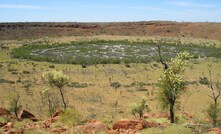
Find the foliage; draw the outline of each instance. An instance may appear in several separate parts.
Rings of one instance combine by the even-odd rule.
[[[64,95],[65,89],[64,91],[64,86],[66,86],[67,85],[69,81],[69,77],[64,74],[62,73],[64,72],[58,71],[47,71],[49,72],[44,72],[42,75],[43,80],[52,87],[56,88],[59,92],[63,103],[64,110],[66,110],[67,106],[66,101]]]
[[[20,97],[18,93],[15,93],[11,95],[10,98],[11,98],[10,101],[10,106],[9,104],[10,107],[9,108],[11,112],[14,112],[15,116],[18,117],[18,112],[21,108],[22,107],[19,103],[19,101]]]
[[[48,83],[50,86],[54,87],[54,86],[59,88],[62,87],[63,87],[68,84],[69,80],[69,77],[63,74],[63,72],[59,71],[47,71],[49,72],[44,72],[42,75],[44,81]]]
[[[80,65],[103,64],[114,64],[127,63],[125,64],[134,63],[147,63],[152,60],[157,60],[157,55],[152,51],[154,48],[153,42],[148,40],[144,41],[137,41],[119,40],[115,41],[109,40],[108,41],[102,40],[93,40],[91,41],[83,41],[67,43],[57,44],[36,44],[24,45],[18,48],[15,48],[11,53],[12,57],[16,58],[27,59],[38,61],[45,61],[55,63],[80,64]],[[181,45],[177,45],[177,43],[161,42],[161,46],[164,51],[172,51],[172,53],[167,53],[162,55],[164,59],[170,60],[169,59],[175,56],[174,52],[175,53],[183,51],[187,51],[194,55],[195,58],[202,57],[210,57],[221,58],[221,48],[198,46],[190,44]],[[63,52],[64,55],[60,56]],[[49,51],[43,51],[47,49]],[[115,54],[117,51],[118,55]],[[111,51],[114,50],[114,52]]]
[[[131,114],[135,116],[138,115],[140,119],[141,118],[143,117],[144,110],[145,111],[146,109],[147,112],[150,111],[149,107],[148,107],[146,98],[142,98],[141,102],[138,104],[133,104],[131,107]]]
[[[194,134],[191,130],[191,129],[183,127],[184,126],[174,125],[170,125],[172,126],[167,126],[167,127],[163,129],[157,128],[150,128],[142,130],[141,134]]]
[[[199,83],[205,85],[209,85],[210,83],[207,77],[199,77]]]
[[[86,83],[72,82],[67,85],[69,87],[80,88],[84,88],[88,87],[88,84]]]
[[[170,113],[172,117],[171,118],[171,122],[174,123],[174,106],[181,93],[182,93],[185,87],[185,84],[181,76],[180,75],[184,70],[187,65],[187,63],[186,59],[189,59],[190,57],[189,53],[185,52],[181,52],[183,53],[179,53],[176,57],[171,59],[170,65],[168,69],[166,69],[160,79],[158,84],[159,84],[160,91],[159,94],[159,99],[161,103],[163,108],[171,107],[170,108]]]
[[[113,89],[116,89],[122,86],[121,85],[119,82],[111,82],[110,85]]]
[[[218,122],[218,118],[220,117],[221,107],[220,109],[218,103],[217,105],[213,104],[210,104],[210,105],[207,111],[208,116],[213,122],[213,126],[216,127]]]
[[[47,88],[42,91],[40,93],[42,100],[43,105],[47,105],[47,106],[49,113],[50,116],[54,115],[54,114],[58,108],[59,108],[60,104],[54,92],[48,88]]]
[[[74,109],[68,109],[63,113],[62,113],[59,119],[60,122],[69,126],[77,125],[82,123],[83,119],[83,118],[79,111]]]

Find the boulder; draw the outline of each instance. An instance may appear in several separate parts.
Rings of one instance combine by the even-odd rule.
[[[160,124],[156,123],[148,122],[144,120],[140,119],[124,119],[126,120],[121,120],[114,123],[113,125],[113,129],[118,130],[123,129],[127,130],[131,129],[134,130],[141,130],[145,128],[156,127],[156,126],[160,126]]]
[[[52,117],[53,118],[55,118],[60,117],[60,116],[64,111],[60,109],[56,110],[56,111]]]
[[[11,112],[3,108],[0,108],[0,116],[5,116],[12,115],[9,113]]]
[[[63,133],[67,131],[67,129],[60,127],[54,127],[56,128],[52,128],[51,131],[52,133],[59,134]]]
[[[19,119],[29,119],[33,121],[38,121],[38,120],[33,114],[26,110],[22,110],[19,115],[19,117],[18,115]]]
[[[3,122],[0,122],[0,128],[5,126],[6,125],[8,124],[5,122],[1,123]]]
[[[75,133],[87,133],[85,134],[89,133],[87,134],[95,133],[104,132],[108,130],[107,124],[106,126],[104,123],[97,121],[90,121],[84,125],[76,126],[74,128]]]
[[[142,116],[146,119],[147,118],[165,118],[169,120],[170,118],[170,117],[169,113],[162,113],[158,114],[154,113],[146,113]]]
[[[221,134],[221,128],[211,128],[209,131],[213,134]]]
[[[43,122],[43,128],[50,128],[51,124],[57,121],[60,117],[60,116],[63,112],[63,110],[57,110],[53,116],[51,116],[53,117]]]

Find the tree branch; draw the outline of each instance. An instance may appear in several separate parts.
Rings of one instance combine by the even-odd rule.
[[[165,63],[162,58],[160,45],[158,43],[157,45],[159,57],[159,59],[162,65],[163,63],[164,67],[164,70],[167,70],[168,68],[168,64]]]

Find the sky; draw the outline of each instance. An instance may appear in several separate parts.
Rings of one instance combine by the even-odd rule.
[[[221,0],[0,0],[0,22],[111,22],[144,21],[154,21],[154,20],[186,22],[221,22]]]

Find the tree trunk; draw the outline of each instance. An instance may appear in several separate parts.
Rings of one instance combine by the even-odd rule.
[[[62,90],[62,88],[59,88],[60,93],[64,107],[65,112],[66,111],[67,105],[64,98],[64,94]]]
[[[170,104],[170,117],[171,119],[170,118],[171,123],[175,123],[174,110],[174,101],[171,101]]]

